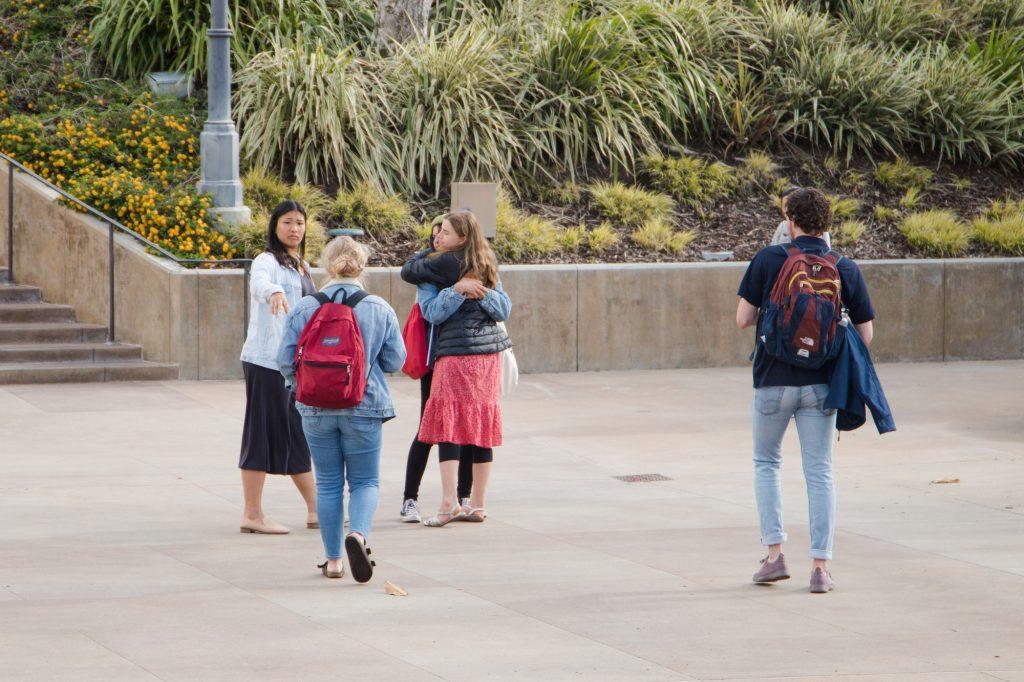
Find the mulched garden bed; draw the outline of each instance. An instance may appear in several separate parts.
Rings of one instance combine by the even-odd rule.
[[[747,261],[767,243],[781,219],[772,190],[753,184],[748,184],[735,194],[703,209],[703,216],[693,209],[681,207],[676,215],[677,227],[697,230],[698,238],[680,254],[659,253],[639,247],[629,239],[630,230],[616,226],[620,239],[616,246],[601,254],[590,253],[584,248],[576,253],[557,253],[550,256],[521,261],[528,263],[582,263],[701,262],[701,251],[734,251],[734,260]],[[775,157],[776,176],[788,178],[796,185],[817,187],[831,194],[858,199],[862,204],[852,218],[868,225],[865,234],[856,244],[836,247],[838,252],[856,259],[901,259],[927,256],[909,245],[894,222],[880,222],[874,218],[874,207],[881,205],[909,213],[911,209],[900,209],[901,191],[889,191],[872,181],[873,166],[867,159],[856,159],[849,166],[830,172],[824,160],[800,152],[787,158]],[[967,222],[988,207],[994,199],[1024,197],[1024,178],[991,168],[944,167],[935,170],[935,175],[915,210],[950,209]],[[515,202],[522,209],[570,227],[584,221],[592,227],[602,220],[588,204],[560,208],[527,200]],[[421,246],[419,240],[406,234],[384,240],[367,239],[374,248],[373,265],[400,265]],[[432,216],[445,211],[443,199],[413,206],[420,216]],[[1004,255],[972,242],[962,257],[982,257]],[[859,173],[867,181],[858,185],[849,181]],[[928,159],[912,159],[915,164],[929,167]],[[739,165],[738,159],[730,159],[729,164]],[[971,185],[963,190],[965,180]]]

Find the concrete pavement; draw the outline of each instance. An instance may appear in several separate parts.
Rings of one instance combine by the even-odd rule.
[[[834,594],[808,595],[806,503],[793,430],[786,439],[785,494],[792,580],[767,588],[748,583],[760,557],[750,462],[749,369],[526,375],[518,392],[505,403],[507,445],[497,451],[488,522],[431,529],[398,523],[406,448],[415,428],[419,387],[403,377],[392,381],[401,417],[386,425],[381,499],[372,543],[379,570],[369,585],[323,579],[314,566],[322,554],[318,533],[303,529],[303,504],[287,479],[269,480],[264,505],[273,518],[294,528],[288,537],[238,534],[241,497],[236,466],[244,398],[242,382],[116,384],[0,387],[0,671],[2,679],[133,680],[307,679],[424,680],[690,680],[695,679],[1024,680],[1024,362],[885,365],[879,368],[901,430],[881,438],[870,426],[842,437],[835,454],[839,507]],[[420,497],[427,511],[438,504],[437,460],[432,460]],[[653,473],[672,480],[626,484],[613,476]],[[409,590],[408,598],[385,595],[385,579]]]

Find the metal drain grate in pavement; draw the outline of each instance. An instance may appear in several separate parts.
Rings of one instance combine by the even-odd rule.
[[[665,481],[674,480],[661,474],[633,474],[635,475],[614,476],[615,479],[629,483],[642,482]]]

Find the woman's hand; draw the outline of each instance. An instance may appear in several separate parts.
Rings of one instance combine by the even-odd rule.
[[[465,296],[470,299],[482,299],[486,296],[487,289],[480,280],[472,277],[464,277],[455,284],[454,288],[456,292]]]
[[[290,311],[290,307],[284,293],[279,292],[272,295],[269,301],[271,313],[276,316],[282,313],[288,314]]]

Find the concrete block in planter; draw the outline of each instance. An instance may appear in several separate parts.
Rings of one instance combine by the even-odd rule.
[[[191,96],[192,90],[192,77],[182,72],[150,72],[146,78],[146,83],[150,91],[158,98],[170,98],[185,99]]]

